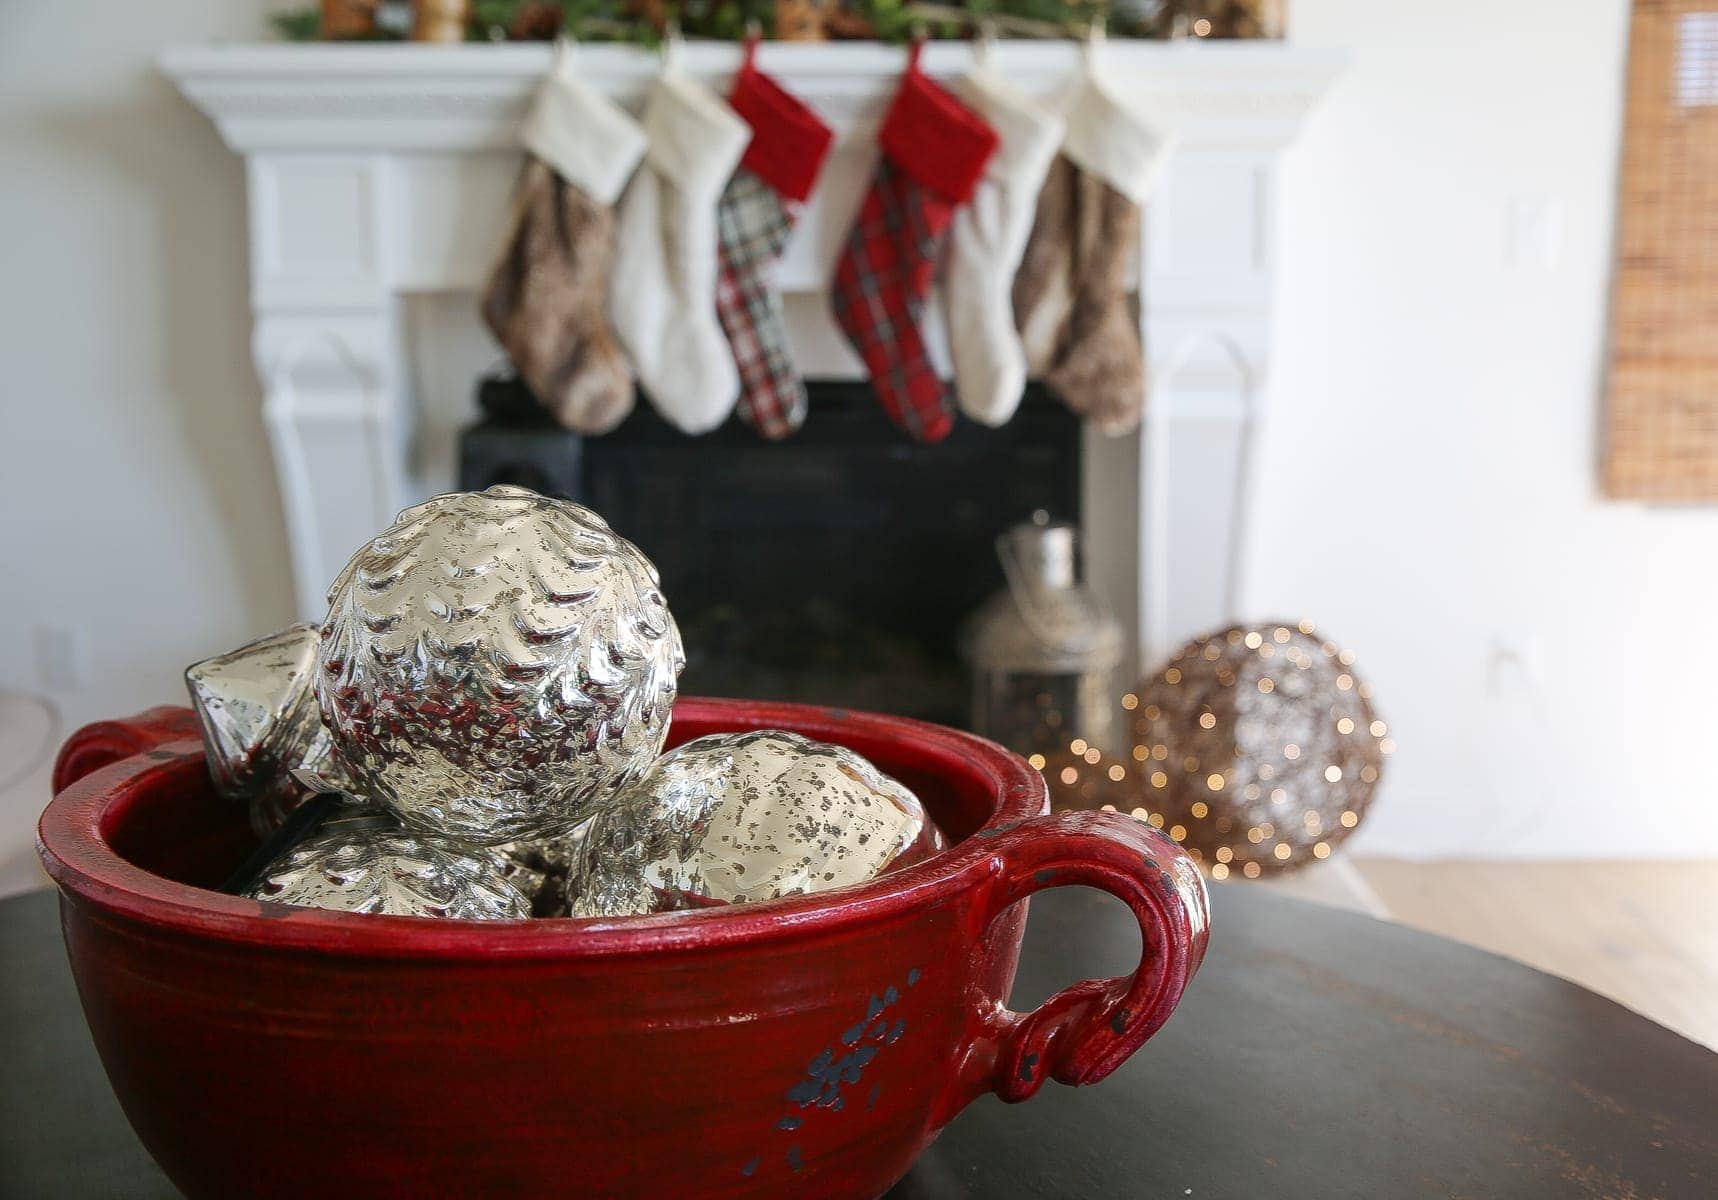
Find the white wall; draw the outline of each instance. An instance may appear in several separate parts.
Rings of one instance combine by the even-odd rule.
[[[1648,510],[1599,500],[1593,463],[1626,7],[1624,0],[1521,0],[1505,6],[1470,0],[1294,0],[1297,40],[1354,49],[1355,61],[1286,164],[1281,344],[1261,455],[1248,610],[1315,618],[1356,650],[1401,746],[1361,843],[1386,852],[1603,855],[1718,854],[1707,764],[1718,650],[1701,628],[1718,575],[1718,512]],[[61,729],[179,697],[182,664],[286,623],[291,611],[281,520],[249,362],[241,164],[150,65],[165,44],[257,36],[262,4],[165,0],[146,6],[11,4],[0,8],[0,389],[0,690],[46,694],[61,711]],[[1551,267],[1505,263],[1507,210],[1518,199],[1560,210],[1561,252]],[[30,870],[29,832],[45,786],[0,786],[0,892]],[[84,638],[85,679],[49,688],[37,669],[37,629]],[[1494,662],[1504,647],[1527,669]],[[21,742],[40,731],[18,718]]]
[[[1447,0],[1381,4],[1373,0],[1294,0],[1293,33],[1307,44],[1352,46],[1354,66],[1313,119],[1286,172],[1281,344],[1263,449],[1249,611],[1313,615],[1355,650],[1401,746],[1358,847],[1391,853],[1601,856],[1718,855],[1718,788],[1707,758],[1718,743],[1718,642],[1707,629],[1718,579],[1718,511],[1645,508],[1601,500],[1595,484],[1614,179],[1629,6],[1622,0]],[[1507,263],[1509,208],[1517,199],[1560,212],[1561,248],[1551,266]]]
[[[285,623],[291,611],[282,523],[249,360],[242,167],[209,126],[152,67],[154,57],[167,43],[257,36],[260,6],[223,0],[158,0],[147,5],[10,3],[0,6],[0,386],[0,691],[45,694],[60,711],[53,741],[81,723],[181,698],[183,664]],[[31,831],[47,792],[44,773],[0,790],[0,892],[35,876]],[[39,673],[35,643],[39,628],[66,630],[81,640],[82,680],[51,688]],[[6,745],[40,742],[41,731],[18,700],[4,704]]]

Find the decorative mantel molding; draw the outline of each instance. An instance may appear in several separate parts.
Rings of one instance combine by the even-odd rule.
[[[528,99],[550,64],[551,50],[546,46],[259,45],[173,48],[160,64],[194,103],[214,120],[228,144],[242,155],[271,150],[344,148],[470,150],[511,146]],[[1111,42],[1101,52],[1112,73],[1142,105],[1203,142],[1230,137],[1251,144],[1285,143],[1342,67],[1344,55],[1259,42]],[[847,124],[872,114],[887,97],[904,60],[901,48],[868,43],[768,43],[759,49],[760,66],[812,102],[831,123]],[[624,103],[638,104],[660,61],[655,54],[632,47],[594,43],[578,49],[578,63],[586,81]],[[1078,48],[1066,43],[1004,42],[993,47],[993,60],[1001,72],[1029,93],[1048,95],[1069,76],[1078,60]],[[719,86],[739,65],[740,48],[726,43],[689,43],[684,49],[685,68]],[[922,65],[933,77],[954,78],[972,62],[968,42],[927,45]]]
[[[320,616],[323,590],[348,553],[407,504],[409,434],[417,414],[400,302],[411,293],[470,292],[480,286],[500,237],[516,163],[518,123],[553,54],[547,45],[272,45],[174,47],[160,65],[248,162],[254,353],[289,526],[298,603],[305,616]],[[1345,55],[1270,42],[1112,42],[1100,51],[1109,76],[1129,101],[1178,134],[1178,148],[1148,209],[1141,262],[1142,322],[1152,368],[1153,403],[1139,439],[1088,439],[1087,532],[1096,583],[1139,632],[1143,656],[1154,656],[1194,629],[1232,617],[1245,524],[1249,447],[1269,358],[1275,252],[1274,183],[1278,156],[1342,68]],[[821,299],[873,159],[872,132],[905,61],[902,48],[862,43],[768,43],[760,49],[760,65],[820,111],[838,133],[837,147],[780,270],[800,362],[807,374],[853,376],[859,365],[832,331]],[[1080,50],[1070,43],[999,42],[992,61],[1025,92],[1049,98],[1075,72]],[[576,52],[584,79],[626,105],[640,104],[659,57],[631,46],[585,45]],[[740,61],[736,45],[694,42],[684,47],[684,69],[722,90]],[[930,75],[951,80],[971,65],[970,43],[931,43],[922,60]]]

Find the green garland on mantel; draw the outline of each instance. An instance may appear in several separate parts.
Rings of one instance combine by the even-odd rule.
[[[1164,38],[1183,31],[1215,36],[1261,36],[1251,27],[1272,0],[1070,0],[952,0],[948,3],[900,0],[812,0],[831,11],[832,36],[903,42],[919,31],[932,38],[967,38],[986,25],[1000,37],[1069,37],[1102,20],[1111,37]],[[472,0],[467,32],[468,41],[546,40],[561,30],[582,41],[658,45],[669,22],[676,21],[687,38],[739,41],[754,22],[764,37],[773,37],[778,0],[685,0],[678,4],[647,0]],[[295,42],[321,39],[321,11],[315,6],[274,14],[270,20],[279,37]],[[401,41],[407,33],[381,29],[364,40]]]

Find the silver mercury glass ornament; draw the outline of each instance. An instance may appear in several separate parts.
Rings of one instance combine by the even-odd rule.
[[[186,685],[203,734],[209,772],[218,794],[249,807],[252,828],[265,838],[311,793],[290,774],[303,767],[343,788],[349,783],[332,747],[312,687],[319,637],[315,625],[299,624],[186,668]]]
[[[286,851],[246,893],[250,898],[286,904],[352,912],[474,920],[523,919],[531,915],[531,902],[507,877],[499,857],[489,850],[467,847],[396,830],[356,828],[319,833]]]
[[[385,804],[410,828],[487,845],[566,834],[595,805],[642,776],[662,747],[685,655],[651,562],[588,508],[499,485],[484,492],[441,495],[401,512],[395,523],[355,554],[331,588],[314,686],[338,751],[354,772],[358,792]]]
[[[568,884],[569,911],[574,917],[613,916],[757,901],[836,888],[871,879],[889,868],[915,861],[942,848],[941,836],[911,791],[850,750],[779,730],[710,735],[684,744],[661,758],[644,779],[598,811],[578,850]]]

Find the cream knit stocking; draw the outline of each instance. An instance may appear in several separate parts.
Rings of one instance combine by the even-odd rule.
[[[750,138],[750,127],[724,101],[669,63],[654,83],[643,117],[648,144],[644,163],[621,201],[616,240],[619,267],[610,294],[610,316],[648,397],[665,418],[687,433],[705,433],[723,423],[737,399],[741,381],[714,306],[718,271],[717,207],[719,198]]]

